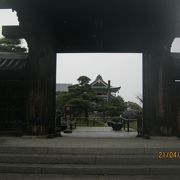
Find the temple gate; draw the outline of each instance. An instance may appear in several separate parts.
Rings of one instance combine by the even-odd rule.
[[[28,125],[34,117],[37,111],[39,117],[45,121],[46,133],[50,134],[54,132],[55,107],[56,61],[56,52],[70,53],[83,52],[102,52],[113,53],[117,52],[132,53],[143,53],[143,82],[144,124],[146,132],[152,135],[161,135],[164,128],[168,129],[165,134],[174,134],[178,135],[180,131],[179,125],[177,129],[173,124],[175,122],[180,125],[179,115],[180,109],[176,107],[176,119],[175,121],[172,114],[173,105],[168,103],[171,98],[169,87],[171,83],[168,68],[171,63],[170,52],[170,48],[174,38],[179,36],[180,20],[180,2],[177,0],[153,0],[149,1],[139,0],[134,1],[128,0],[109,1],[85,0],[56,0],[52,1],[46,0],[25,0],[21,1],[17,0],[0,0],[0,8],[11,8],[16,11],[21,25],[17,27],[3,27],[3,35],[9,38],[25,38],[28,43],[29,49],[28,74],[28,87],[26,117],[26,133],[31,131]]]

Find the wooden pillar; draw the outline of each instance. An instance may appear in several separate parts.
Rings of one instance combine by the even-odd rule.
[[[171,82],[170,91],[169,93],[171,98],[170,101],[172,105],[172,114],[174,136],[175,134],[179,139],[180,137],[180,82],[174,80],[179,80],[180,78],[180,69],[179,71],[180,63],[180,54],[178,53],[174,53],[176,54],[172,54],[171,59],[170,73],[169,73],[171,76]]]
[[[56,83],[56,54],[53,50],[51,43],[51,39],[46,36],[43,38],[32,36],[27,39],[29,48],[29,59],[28,68],[29,72],[28,73],[29,83],[28,92],[27,97],[28,95],[27,110],[27,132],[32,134],[33,123],[34,119],[38,117],[38,121],[43,124],[43,134],[53,134],[55,129],[55,103],[56,87],[55,89]]]
[[[179,139],[180,137],[180,103],[175,104],[177,105],[176,110],[176,117],[175,118],[177,126],[176,129],[177,127],[176,131],[176,135]],[[180,101],[180,98],[179,99]]]
[[[176,129],[176,135],[179,139],[180,137],[180,96],[176,90],[176,97],[177,95],[176,99],[177,98],[175,102],[175,108],[174,106],[175,110],[175,115],[174,118],[175,116],[176,126],[177,126]],[[180,86],[179,88],[176,89],[180,90]]]
[[[169,111],[168,102],[168,77],[166,72],[168,65],[170,49],[165,46],[161,45],[157,46],[156,42],[155,44],[154,42],[153,48],[149,48],[148,50],[144,52],[143,57],[143,114],[144,128],[145,134],[156,135],[165,135],[169,133],[169,120],[170,122],[168,111]]]
[[[174,135],[176,135],[179,139],[180,137],[180,84],[179,82],[175,82],[175,79],[180,79],[178,78],[178,74],[180,75],[175,68],[175,67],[172,68],[172,72],[174,69],[175,73],[172,77],[172,81],[171,92],[170,91],[172,106],[173,116],[172,121],[173,119],[173,125]],[[175,64],[177,65],[179,63]],[[177,62],[179,61],[175,61]],[[172,60],[173,62],[173,59]],[[180,62],[180,59],[179,60]]]

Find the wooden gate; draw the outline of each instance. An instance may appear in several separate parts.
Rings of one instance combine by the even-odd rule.
[[[23,81],[15,80],[7,80],[5,81],[1,80],[0,83],[0,134],[21,134],[23,130],[23,122],[25,119],[25,98]]]

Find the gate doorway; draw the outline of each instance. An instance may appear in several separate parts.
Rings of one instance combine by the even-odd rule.
[[[137,97],[142,97],[142,54],[111,53],[95,53],[87,54],[84,53],[80,54],[57,54],[57,72],[56,81],[58,86],[62,85],[64,88],[66,85],[66,92],[57,92],[60,93],[65,93],[67,96],[69,90],[67,86],[78,85],[79,82],[76,80],[81,76],[87,76],[90,80],[88,84],[94,89],[93,85],[98,81],[100,88],[105,88],[100,86],[101,83],[108,84],[108,80],[110,80],[111,88],[120,87],[119,91],[112,95],[116,98],[121,97],[123,100],[125,105],[133,106],[139,105],[140,109],[142,106]],[[130,125],[130,132],[127,132],[128,126],[126,123],[126,129],[122,128],[118,135],[117,131],[113,131],[112,127],[108,127],[108,122],[115,119],[119,119],[121,114],[125,111],[127,107],[114,116],[107,113],[105,109],[100,111],[101,107],[95,106],[98,108],[88,112],[88,117],[82,113],[81,117],[73,116],[76,122],[76,128],[74,131],[74,136],[95,137],[122,137],[124,133],[128,136],[133,136],[137,135],[137,122],[133,121]],[[98,91],[98,93],[94,96],[103,97],[104,93]],[[58,111],[58,104],[56,108]],[[64,117],[63,113],[61,117]],[[101,78],[99,79],[99,74]]]

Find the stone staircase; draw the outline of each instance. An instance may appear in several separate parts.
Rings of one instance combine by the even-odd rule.
[[[164,175],[173,176],[180,175],[180,158],[166,158],[158,159],[158,152],[163,151],[176,151],[180,152],[180,149],[174,149],[166,148],[168,149],[152,148],[92,148],[86,147],[82,148],[74,147],[69,148],[63,147],[62,148],[58,147],[5,147],[0,147],[0,178],[4,173],[13,174],[40,174],[73,175],[105,175],[109,176],[118,175],[153,175]]]

